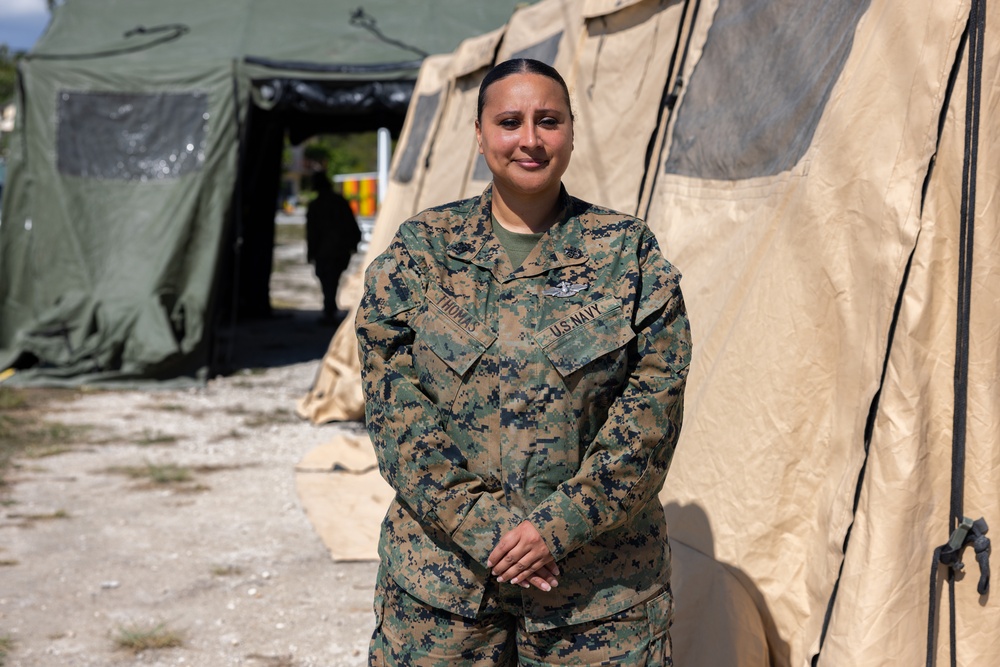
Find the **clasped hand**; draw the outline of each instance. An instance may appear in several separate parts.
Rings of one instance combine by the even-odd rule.
[[[529,521],[523,521],[520,525],[503,536],[488,557],[487,566],[500,583],[507,581],[525,588],[532,586],[544,591],[549,591],[558,585],[559,568],[538,531]]]

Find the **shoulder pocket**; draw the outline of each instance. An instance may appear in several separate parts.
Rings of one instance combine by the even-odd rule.
[[[566,317],[535,333],[535,339],[551,362],[564,378],[587,364],[628,344],[636,336],[618,298],[610,296],[583,307]]]

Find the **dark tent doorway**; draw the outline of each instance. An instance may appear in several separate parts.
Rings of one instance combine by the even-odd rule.
[[[250,105],[240,142],[239,167],[233,204],[231,228],[225,261],[221,263],[219,316],[215,328],[216,351],[213,355],[213,373],[229,373],[247,359],[246,347],[255,345],[253,333],[248,332],[246,323],[255,321],[254,331],[268,335],[278,335],[302,324],[295,319],[279,318],[269,326],[261,326],[260,320],[276,319],[270,293],[270,284],[274,266],[276,215],[280,202],[284,151],[287,145],[297,146],[317,135],[362,133],[386,128],[394,138],[399,136],[414,83],[406,80],[345,85],[342,81],[271,79],[254,82],[255,102]],[[330,331],[321,331],[308,348],[299,350],[300,361],[321,358],[329,338]],[[267,356],[256,355],[252,363],[267,365]],[[288,354],[281,354],[278,363],[289,363]]]

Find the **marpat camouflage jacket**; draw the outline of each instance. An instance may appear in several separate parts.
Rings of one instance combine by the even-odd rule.
[[[502,535],[526,518],[537,528],[561,568],[558,587],[549,592],[520,588],[528,631],[601,619],[655,595],[669,579],[670,559],[663,511],[658,498],[681,427],[684,388],[690,357],[690,333],[676,269],[661,256],[654,236],[642,221],[562,194],[563,213],[517,270],[491,230],[491,186],[481,196],[424,211],[403,224],[388,249],[369,266],[357,326],[368,427],[383,475],[397,493],[383,523],[379,549],[385,567],[406,591],[432,605],[472,619],[477,613],[489,574],[484,562]]]

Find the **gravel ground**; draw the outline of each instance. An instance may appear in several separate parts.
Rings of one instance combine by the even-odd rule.
[[[333,329],[318,326],[320,295],[310,268],[302,263],[303,245],[294,241],[276,248],[276,264],[283,267],[272,279],[272,301],[287,309],[281,316],[243,334],[245,370],[195,389],[152,391],[27,391],[30,413],[41,422],[58,423],[63,446],[17,461],[0,496],[0,640],[1,665],[20,666],[194,665],[201,666],[301,667],[317,665],[363,665],[374,621],[371,600],[377,563],[334,563],[304,513],[294,486],[294,466],[306,452],[343,429],[357,431],[363,426],[353,423],[315,427],[294,416],[294,403],[309,387]],[[158,639],[179,646],[135,651],[118,645],[126,640]]]

